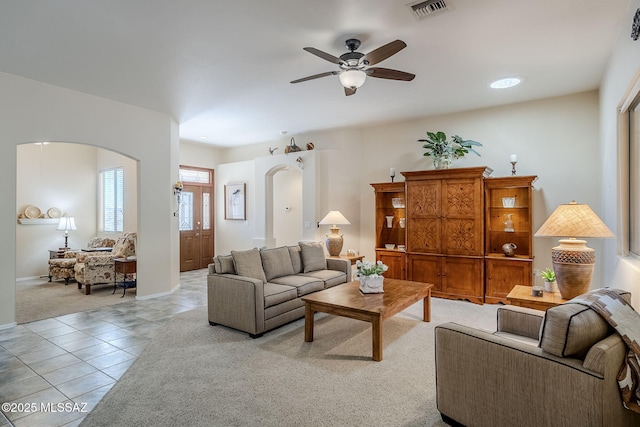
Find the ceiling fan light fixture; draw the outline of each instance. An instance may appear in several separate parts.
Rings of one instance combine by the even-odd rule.
[[[346,88],[357,88],[361,87],[364,83],[367,75],[364,71],[355,69],[350,69],[340,73],[339,78],[342,85]]]

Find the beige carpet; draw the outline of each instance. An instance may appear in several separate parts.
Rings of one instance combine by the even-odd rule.
[[[41,280],[16,283],[16,320],[18,324],[26,323],[78,312],[95,309],[130,301],[135,297],[135,289],[127,290],[127,295],[122,299],[122,287],[118,289],[113,295],[113,285],[97,285],[92,287],[90,295],[85,295],[85,289],[79,290],[75,281],[65,285],[63,281],[56,281],[48,282],[46,278]]]
[[[364,322],[316,313],[315,342],[304,343],[304,320],[298,320],[253,340],[245,334],[221,326],[209,327],[205,308],[180,314],[173,318],[83,422],[84,426],[415,426],[444,426],[435,405],[434,326],[447,321],[454,321],[495,331],[496,305],[480,306],[466,302],[432,299],[432,323],[421,322],[422,303],[418,303],[383,324],[383,362],[371,362],[371,326]]]

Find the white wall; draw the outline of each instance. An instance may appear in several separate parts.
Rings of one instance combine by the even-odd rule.
[[[255,173],[255,163],[252,159],[248,161],[217,165],[216,172],[215,190],[216,194],[215,207],[215,254],[228,254],[232,250],[243,250],[252,248],[255,235]],[[246,206],[246,221],[238,220],[226,220],[224,209],[224,185],[243,183],[247,183],[245,196]]]
[[[276,246],[289,245],[295,245],[303,239],[302,229],[303,225],[302,210],[302,172],[297,168],[287,168],[276,173],[273,177],[273,185],[274,189],[273,198],[273,234],[276,240],[275,242]]]
[[[179,285],[178,231],[176,218],[172,214],[172,183],[177,180],[179,139],[176,122],[167,115],[7,74],[0,73],[0,135],[0,179],[4,184],[0,190],[0,197],[7,202],[0,205],[0,218],[14,218],[18,211],[16,191],[17,177],[17,145],[41,141],[82,143],[112,150],[139,160],[138,192],[138,299],[170,292]],[[16,221],[3,221],[0,227],[2,240],[6,243],[0,248],[0,268],[6,278],[0,285],[0,328],[11,325],[15,322],[16,236]]]
[[[181,140],[179,150],[180,150],[179,159],[180,166],[182,165],[212,169],[219,163],[222,149],[202,144],[198,144],[183,140]]]
[[[86,242],[95,235],[96,223],[96,164],[97,148],[79,144],[51,143],[46,145],[24,144],[17,146],[16,205],[17,209],[15,216],[24,212],[25,208],[31,205],[38,207],[45,216],[50,208],[59,208],[65,216],[74,216],[78,230],[70,231],[68,241],[71,248],[86,247]],[[48,275],[49,249],[57,249],[64,246],[64,232],[56,230],[58,224],[42,225],[30,225],[18,224],[16,230],[16,278],[31,278]]]
[[[627,14],[629,26],[622,29],[611,56],[601,87],[600,105],[601,139],[603,144],[599,153],[602,172],[601,190],[603,219],[619,239],[628,237],[623,232],[622,224],[618,222],[620,217],[618,200],[625,197],[618,183],[619,178],[617,159],[618,154],[617,143],[618,136],[617,123],[617,107],[624,98],[626,90],[640,70],[640,41],[633,41],[630,37],[631,22],[636,10],[640,7],[640,0],[634,0],[629,3]],[[604,245],[602,255],[597,262],[604,266],[604,278],[602,282],[603,286],[609,286],[621,288],[632,292],[632,299],[634,307],[640,307],[640,261],[632,257],[627,257],[617,252],[617,242],[613,240],[607,240]]]
[[[533,227],[535,231],[558,205],[573,200],[590,205],[597,214],[602,212],[602,194],[600,182],[599,119],[598,92],[593,91],[572,95],[436,117],[431,117],[359,129],[341,129],[310,133],[296,137],[297,144],[302,147],[309,141],[314,142],[318,168],[316,222],[330,210],[340,210],[353,224],[341,227],[345,240],[344,249],[354,249],[374,260],[374,193],[370,183],[389,182],[389,167],[396,168],[396,181],[403,181],[401,171],[432,169],[431,159],[423,156],[422,144],[416,141],[426,136],[426,131],[442,130],[449,135],[458,134],[464,138],[476,140],[484,144],[478,149],[482,157],[471,154],[454,162],[454,167],[488,166],[494,169],[494,176],[506,176],[511,174],[510,154],[517,153],[519,160],[517,167],[518,175],[538,175],[534,193]],[[288,143],[288,139],[271,143],[226,150],[221,157],[235,161],[263,156],[268,147],[278,146],[282,150]],[[558,242],[550,238],[534,238],[534,268],[540,269],[551,266],[550,251]],[[328,231],[322,228],[315,230],[315,240],[321,240]],[[594,276],[594,286],[602,282],[599,263]],[[588,245],[601,252],[602,243],[594,239]],[[218,244],[235,250],[231,241]],[[225,168],[233,168],[236,163],[228,163]]]

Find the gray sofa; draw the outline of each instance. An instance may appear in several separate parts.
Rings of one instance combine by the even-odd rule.
[[[232,251],[230,255],[217,256],[209,266],[209,273],[207,278],[208,290],[208,320],[211,325],[222,325],[246,332],[253,338],[259,337],[265,332],[303,317],[305,312],[302,296],[349,281],[351,276],[351,263],[344,259],[325,257],[323,244],[316,242],[300,242],[299,245],[258,250]]]
[[[520,307],[506,306],[498,309],[497,331],[493,333],[453,323],[438,325],[435,330],[437,407],[446,422],[468,426],[640,426],[640,415],[624,408],[616,379],[627,350],[624,341],[597,313],[586,306],[570,302],[550,309],[545,312]],[[617,292],[629,301],[630,294],[623,291]]]

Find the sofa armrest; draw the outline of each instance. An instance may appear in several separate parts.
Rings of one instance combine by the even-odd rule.
[[[435,347],[437,406],[441,413],[464,425],[488,426],[505,425],[558,425],[558,414],[562,414],[563,425],[582,425],[586,419],[599,426],[603,419],[603,402],[611,398],[604,395],[603,376],[584,368],[580,359],[555,357],[537,347],[469,327],[452,323],[446,323],[435,328]],[[580,398],[559,399],[559,396],[577,396],[579,392]],[[616,403],[615,398],[610,404]]]
[[[617,373],[621,366],[628,349],[621,336],[617,333],[613,333],[606,338],[593,345],[587,354],[584,360],[584,367],[600,374],[606,375],[607,371],[612,371]]]
[[[264,333],[264,285],[261,280],[232,274],[209,274],[207,278],[208,290],[208,319],[210,323],[223,325],[255,335]]]
[[[349,260],[337,258],[327,258],[327,269],[338,271],[345,273],[347,278],[347,282],[351,280],[351,263]]]
[[[542,322],[544,318],[545,312],[538,310],[523,307],[513,306],[498,307],[497,314],[497,332],[513,334],[537,340],[539,340],[539,333]]]

